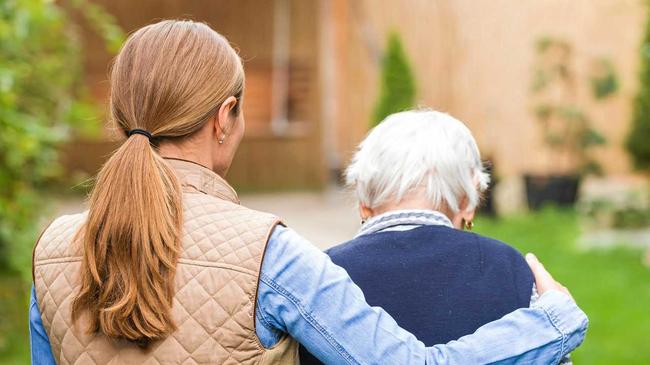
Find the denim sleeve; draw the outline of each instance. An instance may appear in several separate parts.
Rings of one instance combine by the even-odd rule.
[[[35,288],[32,286],[29,310],[29,329],[30,337],[31,359],[31,365],[54,365],[55,361],[52,354],[50,342],[43,325],[40,311],[37,304]]]
[[[537,290],[536,285],[537,284],[533,283],[531,299],[530,300],[530,307],[533,307],[540,297]],[[563,357],[559,363],[559,364],[568,365],[573,365],[572,360],[569,353],[567,355]]]
[[[563,355],[571,351],[583,341],[587,325],[587,318],[571,299],[559,292],[546,292],[533,307],[518,310],[480,328],[473,334],[447,344],[427,348],[411,334],[399,327],[392,317],[380,308],[368,306],[362,292],[351,280],[345,270],[332,263],[328,257],[292,230],[278,225],[270,238],[262,267],[258,294],[257,333],[264,345],[270,347],[285,334],[289,334],[325,363],[348,364],[482,364],[492,363],[505,364],[550,364],[559,362]]]

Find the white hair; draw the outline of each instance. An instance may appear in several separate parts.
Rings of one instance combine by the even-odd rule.
[[[360,145],[346,171],[346,182],[354,191],[359,202],[373,210],[387,203],[399,203],[407,194],[422,190],[436,209],[446,206],[456,214],[461,210],[460,204],[463,197],[467,198],[466,212],[475,209],[479,204],[482,192],[486,190],[490,179],[483,167],[477,145],[469,129],[460,121],[447,114],[430,110],[414,110],[392,114],[370,132]]]

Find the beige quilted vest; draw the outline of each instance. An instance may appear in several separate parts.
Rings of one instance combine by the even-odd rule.
[[[173,311],[178,330],[166,339],[154,344],[146,352],[129,343],[112,341],[101,335],[87,333],[87,326],[83,318],[73,327],[71,320],[71,303],[79,288],[78,273],[82,254],[80,248],[70,242],[86,218],[86,213],[59,217],[46,230],[35,247],[33,264],[35,287],[44,326],[49,337],[54,357],[59,364],[297,364],[297,343],[287,336],[272,349],[266,349],[259,343],[255,330],[254,314],[259,273],[267,240],[272,229],[279,222],[276,217],[242,207],[233,189],[212,171],[190,162],[169,159],[169,163],[176,171],[183,185],[184,227],[181,256],[178,263]]]

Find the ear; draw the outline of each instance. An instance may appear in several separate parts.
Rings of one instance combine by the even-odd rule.
[[[359,213],[362,220],[363,221],[364,221],[375,215],[373,210],[370,208],[361,203],[359,205]]]
[[[218,111],[216,116],[217,122],[215,127],[221,129],[216,131],[218,136],[223,134],[228,135],[232,129],[236,118],[233,118],[233,111],[238,101],[234,96],[230,96],[222,103]]]
[[[460,203],[460,214],[465,221],[469,222],[473,220],[475,216],[476,209],[469,210],[467,209],[469,202],[469,201],[466,196],[463,198]]]
[[[462,215],[463,215],[464,220],[468,222],[473,221],[473,218],[474,220],[476,210],[474,209],[470,210],[472,211],[463,211]]]

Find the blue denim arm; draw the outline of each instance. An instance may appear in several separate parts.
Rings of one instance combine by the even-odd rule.
[[[588,322],[587,317],[568,296],[557,291],[549,291],[540,297],[539,301],[532,308],[522,308],[481,327],[474,333],[443,345],[436,345],[431,357],[427,357],[427,364],[465,363],[480,364],[558,364],[564,356],[579,346],[585,338]]]
[[[31,363],[34,365],[54,365],[55,361],[52,354],[50,342],[43,325],[40,311],[37,303],[35,289],[36,288],[32,287],[31,294],[29,312],[29,329],[30,337],[31,359]]]
[[[449,364],[524,363],[545,364],[557,363],[563,355],[571,351],[583,341],[587,325],[587,316],[566,296],[558,292],[545,293],[533,308],[521,309],[482,327],[473,334],[447,344],[427,348],[411,334],[399,327],[392,317],[380,308],[368,306],[362,292],[351,280],[345,270],[333,264],[327,256],[290,229],[278,225],[270,238],[263,264],[258,294],[257,333],[264,345],[270,347],[285,333],[291,335],[323,362],[341,364]]]

